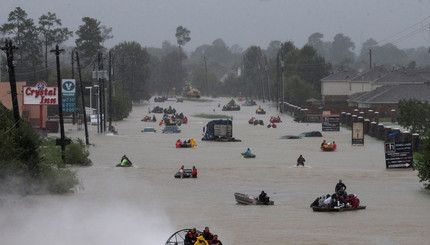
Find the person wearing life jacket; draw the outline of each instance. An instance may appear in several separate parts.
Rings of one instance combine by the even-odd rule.
[[[209,227],[205,227],[204,231],[202,233],[203,238],[207,241],[209,241],[213,239],[213,234],[210,232]]]
[[[337,146],[335,142],[336,141],[331,142],[333,143],[333,150],[336,150]]]
[[[178,139],[176,143],[176,148],[180,148],[182,145],[182,143],[180,139]]]
[[[358,208],[359,206],[359,201],[357,197],[358,196],[354,194],[350,197],[352,198],[345,199],[344,202],[349,203],[347,202],[351,203],[351,207],[354,208]]]
[[[123,166],[132,165],[131,161],[128,159],[126,155],[123,155],[122,159],[121,157],[121,165]]]
[[[197,170],[195,166],[193,166],[191,175],[193,179],[194,178],[197,178]]]
[[[196,141],[192,138],[191,137],[190,142],[191,147],[196,147],[197,146]]]
[[[184,176],[185,174],[185,172],[184,165],[182,165],[179,169],[178,171],[180,175],[181,180]]]
[[[194,244],[197,240],[198,234],[196,232],[196,228],[194,228],[188,232],[185,238],[185,244]]]
[[[197,240],[194,244],[195,245],[209,245],[207,241],[206,241],[202,235],[200,236],[199,237],[198,235]]]

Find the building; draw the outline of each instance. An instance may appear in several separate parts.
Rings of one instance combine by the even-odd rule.
[[[17,96],[19,109],[19,113],[21,117],[29,121],[31,125],[35,128],[40,128],[40,112],[42,109],[42,128],[46,128],[47,112],[47,106],[35,106],[23,105],[23,87],[26,86],[26,82],[16,82],[17,90]],[[11,92],[10,89],[10,82],[0,82],[0,101],[6,108],[11,110],[13,109]]]

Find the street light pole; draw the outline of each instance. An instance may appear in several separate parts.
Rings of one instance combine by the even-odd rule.
[[[95,88],[97,88],[97,94],[96,92],[97,98],[97,133],[100,133],[100,126],[99,128],[100,122],[100,89],[99,85],[94,85]]]
[[[90,91],[90,101],[91,115],[92,113],[92,108],[93,110],[92,105],[92,88],[94,87],[90,86],[86,86],[88,87],[85,87],[85,89],[89,89]]]

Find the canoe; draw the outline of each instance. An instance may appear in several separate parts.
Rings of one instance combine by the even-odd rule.
[[[354,211],[364,209],[366,209],[366,206],[360,206],[357,208],[348,207],[336,208],[337,207],[333,208],[319,207],[314,206],[313,208],[312,206],[313,211],[318,212],[337,212],[350,211]]]
[[[245,194],[239,193],[235,193],[234,195],[236,200],[239,204],[250,205],[274,205],[274,201],[270,201],[266,204],[263,202],[259,201],[257,197]]]

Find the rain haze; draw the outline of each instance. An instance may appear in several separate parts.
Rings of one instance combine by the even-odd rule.
[[[428,45],[430,40],[429,23],[430,2],[426,0],[364,0],[360,1],[342,0],[314,0],[310,1],[292,0],[237,0],[233,1],[221,0],[180,0],[176,1],[128,0],[118,1],[108,0],[104,1],[88,0],[62,1],[47,0],[29,1],[23,0],[13,1],[5,0],[0,10],[1,22],[6,22],[9,12],[19,6],[25,10],[30,18],[37,19],[49,11],[57,14],[64,26],[74,31],[81,25],[83,16],[98,19],[102,25],[113,28],[113,39],[107,41],[106,46],[111,47],[123,41],[136,41],[147,47],[161,47],[162,42],[166,40],[174,44],[176,43],[175,34],[176,27],[181,25],[190,30],[191,41],[184,46],[185,50],[191,51],[203,44],[209,44],[220,37],[229,46],[236,44],[245,49],[252,45],[256,45],[266,48],[272,40],[291,41],[299,48],[307,43],[308,36],[316,32],[324,34],[324,41],[332,40],[336,34],[341,33],[351,38],[358,50],[367,39],[372,38],[380,45],[390,42],[401,48],[415,48]],[[73,38],[65,44],[73,46]]]

